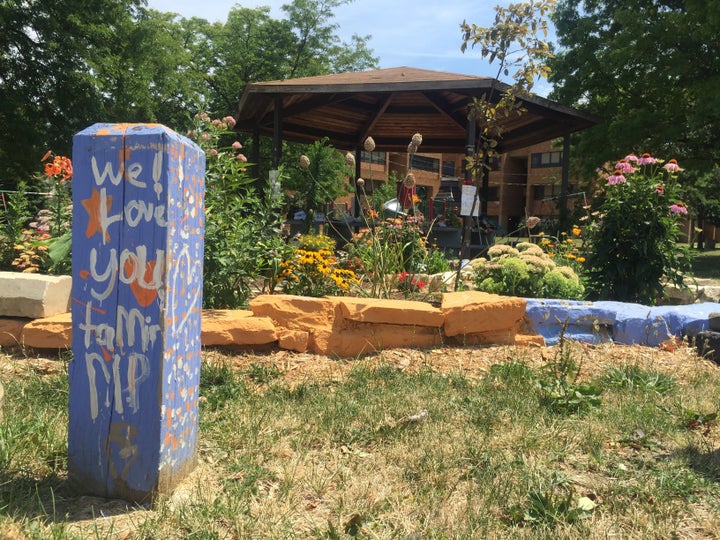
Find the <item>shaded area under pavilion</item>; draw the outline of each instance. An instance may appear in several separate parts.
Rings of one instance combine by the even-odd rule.
[[[452,153],[473,156],[476,143],[477,121],[468,119],[468,107],[475,98],[485,97],[496,103],[509,86],[492,78],[442,72],[405,67],[393,68],[247,84],[237,108],[235,130],[254,134],[253,150],[258,153],[260,136],[272,137],[273,143],[273,169],[281,163],[282,140],[309,144],[326,136],[335,148],[355,151],[358,177],[363,141],[372,135],[378,152],[404,152],[413,133],[420,132],[423,137],[421,153]],[[503,137],[496,149],[501,154],[557,138],[564,138],[560,208],[562,221],[567,205],[570,134],[597,124],[598,118],[538,96],[533,95],[521,100],[525,113],[502,119]],[[487,174],[482,184],[480,213],[487,214]],[[258,164],[260,154],[254,154],[250,159]]]

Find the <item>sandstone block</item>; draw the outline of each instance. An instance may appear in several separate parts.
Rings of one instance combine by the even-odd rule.
[[[42,318],[68,312],[72,280],[71,276],[53,276],[7,272],[0,272],[0,316],[35,318]]]
[[[254,317],[252,312],[247,310],[202,310],[201,343],[206,346],[239,345],[263,345],[277,341],[278,337],[275,327],[270,319],[266,317]]]
[[[479,334],[503,330],[512,330],[515,334],[520,327],[525,314],[526,301],[522,298],[502,296],[476,291],[463,291],[443,294],[441,308],[445,318],[444,329],[445,335],[449,337],[467,334]]]
[[[10,318],[0,319],[0,347],[11,347],[21,343],[22,335],[22,331],[25,325],[29,322],[28,319]]]
[[[26,324],[23,329],[21,341],[25,346],[33,348],[42,348],[57,349],[70,348],[72,345],[72,326],[71,315],[69,312],[53,316],[34,320]]]
[[[375,324],[355,323],[344,329],[327,336],[327,341],[323,343],[325,350],[315,350],[316,354],[332,354],[344,357],[356,356],[393,348],[419,348],[435,346],[442,344],[442,336],[439,328],[417,326],[413,327],[389,324]]]
[[[278,329],[278,346],[282,349],[303,353],[308,351],[309,343],[309,333],[305,331],[296,330]]]
[[[343,317],[348,320],[357,322],[395,324],[401,325],[433,327],[437,328],[443,326],[444,316],[441,310],[425,302],[401,300],[343,297],[333,299],[339,303]]]
[[[543,336],[539,335],[523,334],[515,334],[515,346],[538,346],[543,347],[546,345]]]
[[[261,295],[250,301],[250,308],[256,317],[269,317],[279,327],[302,330],[311,332],[317,329],[327,329],[333,327],[340,312],[340,308],[337,302],[326,298],[317,298],[288,295]]]

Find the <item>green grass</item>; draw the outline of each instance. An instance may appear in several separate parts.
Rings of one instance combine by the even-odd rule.
[[[434,368],[430,353],[414,352],[414,370],[380,356],[342,363],[343,375],[297,380],[264,357],[238,358],[214,355],[203,364],[200,457],[198,468],[179,489],[183,497],[162,497],[153,510],[127,510],[111,518],[88,516],[88,504],[102,505],[67,491],[66,474],[67,379],[63,370],[51,375],[3,374],[6,395],[5,418],[0,425],[0,529],[21,538],[554,538],[667,538],[712,537],[720,526],[720,464],[716,415],[720,394],[720,372],[686,352],[682,369],[650,349],[615,357],[604,350],[567,345],[553,349],[523,350],[509,347],[476,351],[494,355],[486,368],[475,372]],[[77,519],[78,511],[85,510],[87,519]]]
[[[692,270],[693,275],[698,278],[715,279],[720,280],[720,249],[715,250],[701,251],[693,251]]]

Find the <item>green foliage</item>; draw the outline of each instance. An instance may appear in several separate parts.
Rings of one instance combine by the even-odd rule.
[[[549,298],[578,299],[583,296],[584,288],[579,278],[570,266],[559,266],[537,245],[527,242],[519,242],[515,248],[508,245],[496,244],[487,251],[487,259],[482,258],[472,261],[474,272],[473,280],[477,290],[498,294],[535,298]]]
[[[497,149],[503,135],[503,121],[509,117],[522,115],[525,111],[519,99],[531,91],[537,79],[548,76],[547,60],[553,56],[547,41],[548,22],[547,17],[553,12],[557,0],[540,0],[512,3],[506,7],[495,5],[495,19],[490,27],[482,27],[462,21],[461,28],[463,35],[461,50],[478,47],[482,57],[491,64],[496,61],[498,66],[496,78],[509,77],[514,81],[500,92],[493,86],[488,93],[474,99],[469,109],[469,115],[475,119],[478,125],[474,155],[467,158],[467,168],[472,170],[476,178],[476,197],[480,196],[480,177],[488,178],[482,173],[489,171],[489,160],[499,156]],[[487,214],[487,201],[483,201],[479,212]]]
[[[306,215],[305,232],[310,232],[316,213],[321,212],[325,206],[351,191],[347,178],[354,174],[354,170],[350,168],[346,158],[329,144],[326,137],[308,146],[305,153],[300,157],[296,166],[290,168],[287,176],[283,180],[283,187],[295,193],[295,202],[302,208]]]
[[[339,267],[337,259],[333,252],[334,242],[332,238],[322,235],[301,235],[290,256],[279,264],[280,273],[276,278],[284,293],[315,297],[320,297],[328,295],[345,295],[358,282],[353,271]]]
[[[9,270],[14,269],[11,265],[16,256],[16,251],[15,246],[20,244],[23,240],[23,232],[33,216],[32,206],[27,191],[27,184],[24,182],[18,182],[17,191],[13,193],[6,194],[4,199],[5,203],[3,213],[0,217],[0,270]]]
[[[4,52],[0,70],[0,117],[5,125],[14,127],[0,133],[0,187],[15,187],[15,179],[30,175],[35,167],[35,157],[50,147],[69,156],[72,135],[96,122],[158,122],[184,132],[199,107],[221,117],[234,110],[246,83],[373,68],[378,63],[368,46],[369,37],[353,36],[348,42],[339,39],[333,13],[351,0],[293,0],[282,8],[287,15],[281,19],[271,18],[268,6],[255,9],[231,8],[226,23],[212,23],[200,18],[187,19],[145,8],[143,0],[96,0],[90,9],[83,2],[40,2],[30,6],[22,2],[5,2],[0,9],[0,48]]]
[[[7,269],[28,273],[69,274],[71,270],[71,246],[72,236],[71,227],[72,199],[71,190],[72,162],[64,156],[56,156],[45,164],[43,175],[37,175],[35,183],[43,192],[35,194],[32,201],[24,182],[20,183],[19,190],[8,195],[6,206],[7,210],[0,231],[0,261],[10,261]],[[52,155],[49,151],[42,161],[48,160]],[[32,207],[40,207],[35,212]]]
[[[662,296],[664,283],[669,282],[682,288],[684,272],[690,269],[691,261],[688,248],[677,243],[680,232],[681,218],[688,212],[680,198],[680,189],[674,169],[678,166],[671,162],[665,165],[644,153],[641,158],[631,155],[617,164],[616,171],[605,179],[604,189],[592,203],[592,211],[584,233],[586,257],[586,284],[593,299],[613,300],[653,304]]]
[[[281,203],[280,196],[268,187],[260,194],[252,184],[253,180],[248,174],[248,165],[243,154],[239,153],[241,146],[237,141],[227,145],[225,139],[233,134],[229,129],[234,122],[231,117],[213,120],[205,113],[197,114],[195,128],[190,134],[206,152],[205,231],[204,284],[203,301],[207,308],[234,308],[245,305],[253,292],[268,289],[289,248],[281,239],[282,220],[277,210]]]
[[[410,275],[425,271],[427,254],[426,238],[421,226],[422,217],[404,216],[383,221],[361,231],[345,248],[346,265],[355,268],[363,289],[370,297],[383,298],[390,297],[397,284],[396,280],[387,278],[404,273]]]
[[[423,270],[428,274],[436,274],[446,272],[450,270],[450,264],[443,251],[441,251],[436,245],[432,244],[427,247],[427,251],[424,260],[425,269]]]
[[[552,490],[544,491],[531,491],[527,496],[526,504],[518,504],[510,506],[508,510],[508,516],[511,523],[516,524],[525,524],[533,526],[544,525],[553,527],[561,523],[567,523],[572,524],[591,515],[592,511],[596,505],[591,499],[584,497],[576,498],[570,489],[563,488],[561,493]]]
[[[601,379],[601,384],[608,387],[655,392],[662,395],[670,393],[676,389],[676,381],[667,375],[660,372],[645,370],[635,365],[631,365],[620,368],[610,367]]]
[[[580,368],[574,360],[569,342],[561,335],[555,358],[544,366],[541,373],[536,382],[540,395],[540,402],[552,412],[565,415],[570,414],[581,414],[601,405],[602,387],[594,383],[579,381]]]
[[[604,0],[589,2],[578,0],[561,0],[553,17],[559,42],[555,59],[549,62],[552,72],[550,79],[554,86],[550,98],[596,115],[604,120],[596,126],[574,135],[572,157],[578,169],[591,179],[598,163],[604,163],[629,150],[674,156],[694,170],[707,173],[720,162],[720,95],[715,90],[720,84],[720,42],[716,38],[720,33],[720,3],[698,1],[647,0],[640,4],[631,0]],[[687,197],[693,211],[701,212],[694,199]],[[717,207],[720,193],[714,192],[712,206]]]
[[[275,366],[271,364],[270,365],[259,363],[252,363],[245,373],[246,373],[247,377],[257,384],[266,384],[279,377],[281,374],[280,370]]]

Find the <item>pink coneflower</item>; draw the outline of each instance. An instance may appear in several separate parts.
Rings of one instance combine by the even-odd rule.
[[[608,177],[608,185],[614,185],[626,183],[627,181],[621,170],[616,169],[613,174]]]
[[[631,174],[635,172],[635,169],[627,160],[623,159],[614,165],[616,170],[620,170],[623,174]]]
[[[656,188],[655,189],[655,193],[662,195],[664,194],[664,184],[658,184]]]
[[[668,160],[668,162],[662,167],[666,170],[670,172],[678,172],[682,170],[679,166],[675,158]]]
[[[678,202],[670,206],[669,209],[672,213],[686,215],[688,212],[687,208],[685,207],[684,203],[683,203],[679,201]]]
[[[638,163],[638,158],[635,154],[631,153],[632,154],[628,154],[624,159],[626,162],[631,163]]]
[[[238,154],[236,157],[236,159],[244,163],[245,163],[248,161],[246,156],[243,154]]]
[[[638,161],[638,165],[649,165],[654,164],[658,161],[648,153],[647,152],[642,154],[642,155]]]
[[[237,150],[242,149],[242,144],[238,141],[234,141],[232,145],[232,148]]]

